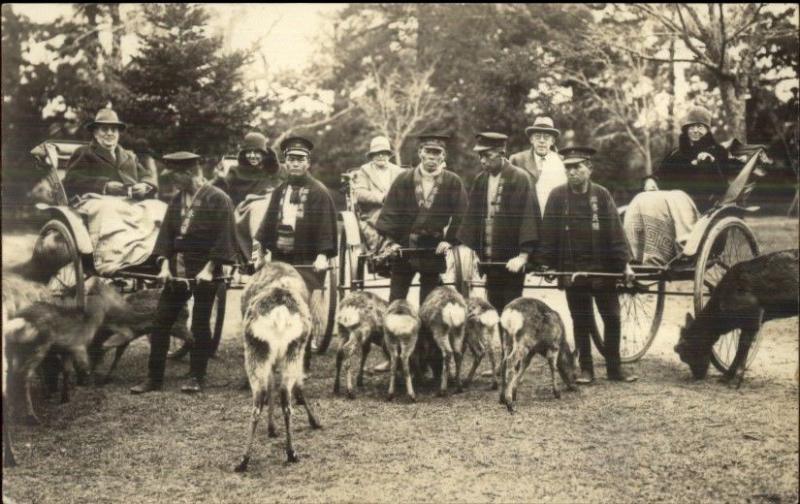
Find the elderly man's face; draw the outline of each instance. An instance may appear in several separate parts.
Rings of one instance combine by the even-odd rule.
[[[534,132],[530,138],[530,142],[533,147],[535,153],[540,156],[546,156],[550,151],[555,142],[555,136],[551,134],[542,132]]]
[[[109,150],[115,149],[119,141],[119,128],[114,125],[98,125],[93,131],[93,135],[97,143],[101,146]]]
[[[421,147],[418,152],[420,158],[424,169],[429,172],[435,171],[444,161],[446,155],[444,149],[435,146],[427,145],[428,146]]]
[[[194,179],[202,176],[202,171],[200,165],[196,163],[195,165],[188,169],[178,170],[172,172],[169,178],[180,190],[188,190],[192,189]]]
[[[502,167],[504,150],[500,149],[492,149],[478,153],[481,165],[486,170],[495,173]]]
[[[289,176],[298,177],[305,175],[310,166],[310,160],[308,155],[304,154],[288,154],[286,157],[286,165]]]
[[[255,167],[259,166],[262,162],[264,158],[263,153],[257,150],[250,150],[245,152],[245,157],[248,162],[250,166]]]
[[[570,187],[574,190],[579,191],[583,191],[586,187],[591,177],[592,168],[590,161],[580,161],[582,162],[567,165],[565,169]]]

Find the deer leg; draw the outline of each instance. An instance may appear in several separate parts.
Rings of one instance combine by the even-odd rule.
[[[34,411],[31,395],[31,386],[32,372],[30,371],[25,375],[24,386],[24,390],[26,406],[26,414],[23,421],[28,425],[39,425],[40,422]]]
[[[338,395],[340,391],[340,382],[341,370],[342,366],[345,356],[345,350],[344,346],[346,345],[347,341],[343,341],[338,350],[337,349],[336,364],[336,373],[335,377],[333,393],[336,395]]]
[[[62,368],[61,372],[62,378],[62,385],[60,403],[65,404],[69,402],[70,398],[69,394],[70,378],[70,369],[73,364],[73,358],[69,355],[65,355],[63,358]]]
[[[549,350],[546,356],[550,370],[551,376],[552,388],[553,394],[556,399],[560,399],[561,394],[557,386],[556,379],[556,370],[557,350]]]
[[[485,353],[485,351],[478,342],[473,341],[472,338],[467,338],[466,343],[473,357],[473,362],[470,370],[463,384],[465,388],[470,385],[474,377],[474,375]]]
[[[299,460],[293,446],[291,426],[292,422],[291,417],[292,413],[291,400],[291,389],[285,383],[281,385],[280,392],[280,396],[281,406],[284,418],[286,433],[286,442],[285,451],[287,458],[287,462],[291,463],[295,463]]]
[[[302,402],[307,414],[309,424],[312,429],[321,429],[322,427],[309,402],[305,398],[304,393],[304,389],[302,384],[295,384],[295,392],[297,396],[297,400],[299,403]]]
[[[352,375],[351,371],[352,361],[355,357],[356,339],[352,334],[343,348],[344,352],[343,363],[346,382],[346,392],[348,399],[354,399],[355,395],[353,390]]]
[[[361,355],[360,364],[357,377],[356,385],[359,387],[364,387],[364,370],[366,361],[371,349],[371,342],[369,336],[367,336],[366,340],[362,343],[361,348]]]
[[[463,361],[464,345],[464,329],[463,325],[456,333],[453,338],[453,343],[452,345],[454,354],[455,368],[455,373],[456,391],[460,393],[463,392],[463,386],[461,380],[461,369]]]
[[[443,357],[440,381],[440,387],[438,393],[439,396],[447,396],[448,374],[448,370],[453,354],[453,350],[451,346],[447,332],[434,329],[433,333],[434,340],[441,351]]]
[[[253,392],[253,408],[251,414],[251,421],[249,437],[245,452],[242,457],[240,462],[234,469],[235,472],[244,472],[247,470],[254,442],[256,429],[265,401],[269,396],[269,390],[270,384],[268,383],[266,387]]]
[[[125,344],[120,346],[115,349],[115,354],[114,359],[101,383],[106,384],[111,381],[111,376],[123,354],[127,349],[129,344]]]
[[[266,400],[267,405],[268,409],[268,438],[277,438],[278,436],[276,428],[274,421],[274,407],[275,399],[273,394],[275,387],[275,381],[273,378],[270,383],[267,389]]]
[[[507,334],[504,328],[500,325],[500,333],[501,353],[499,367],[500,383],[499,404],[506,404],[504,393],[507,386],[507,364],[509,349],[508,350]]]
[[[2,413],[3,449],[3,467],[13,467],[17,465],[13,451],[12,442],[9,430],[10,426],[6,416],[8,416],[7,409],[4,404]],[[7,404],[5,392],[4,390],[3,398],[3,402]],[[3,355],[4,359],[7,356]]]
[[[406,386],[406,391],[409,398],[412,402],[416,402],[416,397],[413,386],[412,379],[412,375],[410,367],[410,359],[416,345],[417,336],[414,334],[407,340],[401,340],[400,348],[402,363]]]
[[[398,350],[396,344],[390,344],[386,346],[389,348],[390,362],[389,387],[387,396],[387,400],[392,401],[395,396],[395,389],[396,375],[398,363]]]

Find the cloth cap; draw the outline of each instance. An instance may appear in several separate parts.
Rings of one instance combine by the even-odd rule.
[[[119,120],[117,113],[113,110],[109,108],[103,108],[98,111],[93,121],[89,122],[86,126],[87,129],[91,131],[98,126],[103,125],[116,125],[121,131],[126,129],[127,125]]]
[[[590,160],[597,152],[594,148],[581,146],[572,146],[561,149],[560,154],[562,156],[563,164],[566,166],[579,163],[586,160]]]
[[[559,130],[555,128],[552,118],[546,116],[542,116],[536,118],[533,125],[525,128],[526,136],[530,137],[533,133],[538,132],[542,132],[551,134],[558,138],[561,134]]]
[[[184,172],[192,169],[196,167],[197,163],[201,156],[191,152],[185,151],[180,151],[163,155],[162,160],[167,164],[167,168],[160,173],[164,176],[177,172]]]
[[[387,153],[392,154],[393,152],[389,141],[387,137],[381,136],[376,136],[371,140],[368,154],[367,155],[368,157],[374,154],[381,153]]]
[[[290,137],[282,141],[280,145],[280,149],[284,156],[291,154],[302,154],[309,155],[313,149],[313,143],[309,140],[305,138],[297,136]]]
[[[245,136],[243,144],[241,148],[240,153],[247,151],[253,151],[251,150],[260,151],[265,157],[267,154],[267,138],[263,135],[257,132],[250,132]]]
[[[701,124],[710,130],[711,117],[711,113],[704,107],[697,106],[690,109],[686,115],[682,123],[682,130],[693,124]]]
[[[446,148],[447,142],[450,138],[450,135],[442,133],[422,133],[417,136],[419,143],[419,147],[432,147],[439,148],[445,150]]]
[[[472,150],[476,152],[482,152],[496,148],[505,148],[508,136],[501,133],[491,132],[483,132],[476,135],[476,144]]]

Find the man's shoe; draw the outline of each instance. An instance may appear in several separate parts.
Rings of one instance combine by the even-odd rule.
[[[157,382],[149,379],[144,382],[129,389],[130,393],[134,395],[137,395],[155,391],[161,391],[163,386],[162,382]]]
[[[592,371],[588,370],[581,370],[580,374],[576,379],[576,383],[582,385],[586,385],[590,384],[594,382],[594,376]]]
[[[372,368],[372,371],[378,373],[388,372],[390,369],[391,363],[387,360],[378,364]]]
[[[629,383],[634,382],[638,380],[638,376],[629,373],[625,371],[620,368],[616,369],[610,370],[607,371],[607,379],[610,381],[615,381]]]
[[[203,392],[205,383],[203,378],[192,377],[189,382],[181,387],[181,392],[188,394],[194,394]]]

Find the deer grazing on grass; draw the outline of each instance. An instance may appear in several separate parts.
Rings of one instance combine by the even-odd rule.
[[[407,395],[412,402],[416,402],[416,396],[413,387],[410,363],[410,359],[416,345],[420,322],[416,311],[405,299],[398,299],[389,304],[383,319],[385,345],[390,355],[390,381],[387,399],[391,401],[395,396],[395,386],[398,362],[401,363],[404,375]]]
[[[20,390],[16,384],[23,385],[27,411],[24,421],[31,424],[37,424],[38,420],[33,410],[30,392],[30,379],[35,369],[44,358],[48,351],[52,349],[65,355],[81,370],[88,371],[87,346],[110,313],[118,313],[128,309],[125,301],[115,289],[92,276],[86,283],[86,307],[81,309],[73,305],[63,305],[40,301],[36,302],[16,313],[8,322],[8,328],[5,332],[9,363],[9,378],[13,378],[12,383],[12,390]],[[68,389],[70,362],[66,362],[64,368],[64,388],[62,394],[62,402],[68,401]]]
[[[504,389],[501,393],[501,402],[505,403],[510,413],[514,412],[518,384],[529,365],[534,355],[539,354],[546,358],[550,367],[553,396],[560,399],[560,392],[556,383],[555,373],[557,369],[568,390],[575,390],[576,370],[576,354],[572,353],[566,340],[566,333],[560,315],[538,299],[529,298],[518,298],[506,306],[500,318],[500,322],[506,343],[510,348],[504,364],[505,375]]]
[[[244,454],[234,470],[241,473],[248,469],[256,428],[264,405],[268,405],[268,436],[273,437],[277,436],[272,418],[273,402],[271,395],[273,389],[279,389],[280,401],[286,429],[286,439],[285,452],[289,463],[297,462],[298,458],[293,446],[292,435],[292,393],[296,392],[297,400],[305,406],[310,426],[314,429],[322,428],[303,392],[304,368],[303,364],[306,347],[311,336],[313,323],[308,304],[309,294],[300,274],[290,265],[278,262],[272,262],[267,264],[253,276],[242,297],[245,368],[252,392],[253,403],[248,444]]]
[[[468,300],[467,309],[467,316],[465,337],[466,345],[470,350],[473,356],[473,363],[463,385],[468,386],[471,382],[478,367],[484,357],[488,352],[492,373],[492,390],[496,390],[498,386],[497,379],[497,370],[492,341],[499,332],[499,315],[492,305],[482,298],[472,297]]]
[[[339,305],[339,312],[337,316],[338,331],[341,342],[337,353],[336,364],[336,375],[334,385],[334,394],[340,394],[340,378],[343,365],[346,378],[346,394],[349,399],[354,399],[355,395],[353,389],[351,368],[356,348],[361,348],[361,357],[356,382],[358,387],[363,387],[364,366],[371,348],[372,344],[383,345],[384,327],[384,316],[388,303],[374,293],[365,291],[352,291]]]
[[[682,361],[688,364],[694,377],[698,379],[705,379],[709,366],[712,348],[721,335],[736,329],[741,330],[737,352],[727,372],[723,375],[722,380],[728,383],[739,373],[738,386],[743,380],[749,350],[763,323],[769,320],[798,316],[798,249],[775,252],[738,263],[729,269],[714,289],[707,303],[695,318],[687,313],[685,326],[681,329],[679,343],[674,347]]]
[[[448,375],[455,380],[457,393],[463,390],[460,378],[460,372],[463,356],[464,339],[467,304],[462,296],[452,286],[442,286],[433,290],[424,301],[419,312],[421,323],[431,332],[434,341],[443,354],[442,369],[440,388],[437,395],[443,396],[447,395]]]

